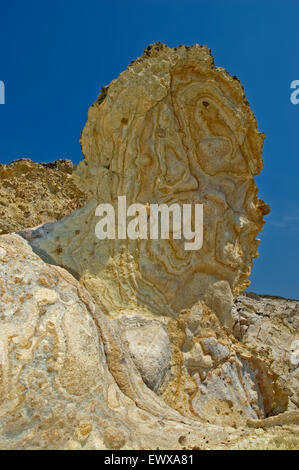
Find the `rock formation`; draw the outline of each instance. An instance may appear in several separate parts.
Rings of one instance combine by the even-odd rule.
[[[247,287],[252,260],[257,254],[257,235],[263,224],[263,216],[269,209],[257,196],[257,189],[254,178],[262,168],[261,154],[264,136],[258,132],[256,121],[248,105],[241,84],[222,69],[214,66],[212,56],[206,47],[196,46],[171,49],[161,44],[157,44],[149,49],[103,91],[99,98],[89,110],[87,122],[81,136],[82,150],[85,158],[79,165],[76,173],[91,195],[88,206],[59,224],[47,227],[41,234],[35,234],[35,246],[46,251],[56,263],[69,269],[104,306],[110,315],[117,316],[130,309],[176,318],[182,309],[189,308],[201,298],[216,312],[225,326],[232,327],[231,309],[233,298]],[[115,204],[119,195],[127,195],[127,205],[134,203],[204,203],[204,245],[200,251],[185,251],[182,240],[114,240],[99,241],[95,236],[95,208],[100,202]]]
[[[29,159],[22,158],[9,164],[0,164],[0,234],[4,234],[23,229],[27,227],[34,227],[47,222],[52,222],[60,219],[74,210],[82,206],[86,202],[87,198],[83,192],[77,185],[75,179],[72,175],[75,165],[69,160],[59,160],[49,163],[36,163]]]
[[[47,264],[36,255],[26,241],[17,235],[2,235],[0,239],[1,296],[0,301],[0,449],[183,449],[266,448],[298,448],[299,440],[296,432],[298,424],[298,412],[283,413],[272,418],[249,421],[249,428],[239,412],[254,417],[262,413],[263,401],[267,405],[267,373],[263,370],[256,375],[265,383],[263,394],[254,386],[255,378],[249,363],[258,360],[232,338],[226,336],[215,315],[200,315],[185,311],[182,317],[188,317],[188,325],[192,332],[198,325],[202,336],[197,344],[205,346],[204,365],[206,369],[216,363],[200,386],[200,394],[191,394],[199,403],[199,415],[189,413],[189,417],[176,411],[154,392],[153,375],[148,374],[146,364],[142,369],[129,352],[130,345],[123,337],[132,331],[117,320],[107,318],[86,289],[63,268]],[[164,333],[156,335],[161,341],[150,336],[149,341],[153,346],[145,357],[156,357],[154,349],[166,343]],[[197,371],[194,382],[199,381],[198,372],[200,368],[192,359],[192,354],[185,358],[186,366]],[[183,330],[173,325],[169,329],[169,338],[176,337],[183,341]],[[205,387],[212,398],[202,400]],[[147,339],[141,327],[140,340]],[[223,397],[216,400],[215,393],[223,393]],[[174,384],[178,389],[180,380],[177,376]],[[174,370],[179,367],[173,360],[172,366]],[[185,343],[190,337],[190,333],[184,337]],[[157,333],[158,327],[153,324],[153,330]],[[165,353],[162,360],[169,359]]]
[[[292,342],[294,352],[289,360],[267,339],[263,348],[255,328],[266,328],[257,306],[250,310],[247,297],[237,297],[247,286],[252,260],[257,255],[258,235],[269,207],[258,198],[254,177],[262,168],[261,152],[263,140],[239,82],[214,65],[209,49],[199,46],[170,48],[158,43],[150,47],[102,92],[98,100],[90,109],[81,140],[84,159],[77,168],[75,177],[81,191],[89,195],[87,203],[59,221],[0,237],[1,340],[0,409],[0,447],[5,448],[120,448],[124,449],[161,448],[242,448],[245,439],[253,439],[251,446],[275,447],[276,425],[280,426],[279,446],[298,446],[298,438],[288,444],[297,428],[296,375],[296,323],[290,312],[283,349]],[[204,244],[200,251],[184,251],[182,240],[98,240],[95,235],[95,209],[100,202],[116,205],[118,196],[127,196],[127,203],[202,203],[204,208]],[[272,415],[279,420],[267,421]]]
[[[0,240],[1,275],[0,386],[0,448],[18,448],[110,448],[177,447],[180,436],[188,435],[188,444],[197,445],[204,440],[197,436],[198,424],[181,416],[156,397],[142,381],[113,324],[107,320],[86,290],[64,269],[46,264],[36,255],[22,238],[16,235],[4,235]]]
[[[289,409],[298,409],[299,403],[299,301],[286,299],[278,297],[264,296],[260,296],[250,293],[238,297],[233,308],[234,326],[233,330],[236,338],[252,351],[260,355],[271,367],[287,391],[289,398]]]

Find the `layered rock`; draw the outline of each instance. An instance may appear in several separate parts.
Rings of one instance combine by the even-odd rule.
[[[9,164],[0,164],[0,234],[4,234],[23,229],[27,227],[34,227],[47,222],[52,222],[60,219],[81,206],[86,202],[87,198],[83,191],[79,188],[73,175],[73,171],[76,166],[69,160],[59,160],[49,163],[36,163],[29,159],[22,158]]]
[[[96,448],[140,448],[148,445],[147,436],[155,428],[150,445],[171,445],[163,426],[168,427],[174,419],[178,422],[175,444],[182,433],[190,432],[196,424],[181,417],[157,399],[153,393],[144,385],[118,338],[115,328],[105,318],[86,290],[64,269],[45,264],[31,249],[23,239],[15,235],[0,238],[1,294],[1,313],[0,348],[1,352],[0,397],[1,410],[0,433],[0,448],[78,448],[82,446]],[[158,424],[166,417],[169,423]],[[158,429],[162,430],[158,438]]]
[[[13,234],[0,237],[1,308],[0,349],[0,447],[6,449],[22,448],[71,449],[91,448],[96,449],[124,449],[201,447],[219,446],[224,442],[240,435],[234,429],[202,424],[194,419],[185,418],[170,407],[147,387],[138,372],[119,333],[119,326],[115,321],[107,319],[87,291],[64,269],[44,263],[21,237]]]
[[[269,364],[290,397],[288,404],[290,410],[298,408],[299,404],[299,301],[281,298],[282,297],[260,296],[250,293],[237,297],[233,310],[233,316],[235,321],[233,330],[235,335],[244,345],[252,351],[258,354]]]
[[[234,298],[247,286],[252,260],[257,254],[257,233],[261,230],[267,207],[258,197],[254,177],[262,168],[261,152],[263,140],[238,80],[215,66],[208,48],[197,46],[171,49],[156,43],[105,89],[91,109],[80,141],[85,157],[75,172],[81,193],[88,194],[88,202],[58,222],[46,224],[11,235],[0,237],[0,272],[1,304],[0,447],[5,448],[120,448],[124,449],[161,448],[242,448],[244,439],[255,439],[266,447],[276,434],[275,426],[289,426],[281,430],[285,443],[296,429],[295,374],[289,374],[281,354],[268,356],[254,339],[251,321],[243,322],[244,300],[241,296],[233,308]],[[204,203],[204,246],[198,251],[184,251],[183,240],[98,240],[95,235],[95,209],[100,202],[116,205],[119,196],[127,196],[127,203]],[[278,415],[281,419],[269,423],[268,416]],[[283,414],[290,409],[295,415]],[[279,378],[279,366],[284,376]]]
[[[238,353],[239,359],[227,362],[229,349],[228,338],[219,339],[222,328],[214,314],[214,321],[206,319],[212,329],[209,336],[203,336],[200,341],[205,351],[205,362],[198,366],[187,352],[183,352],[186,366],[198,371],[203,367],[210,367],[215,360],[222,364],[227,379],[224,387],[219,388],[232,399],[223,398],[227,405],[227,421],[215,418],[211,403],[218,385],[213,379],[201,382],[208,387],[211,397],[197,407],[204,419],[194,414],[187,417],[176,411],[151,389],[155,388],[148,379],[154,376],[148,373],[146,365],[141,366],[132,360],[129,349],[132,345],[132,334],[128,333],[137,325],[131,320],[131,328],[124,328],[120,321],[107,318],[86,289],[63,268],[46,264],[32,250],[26,241],[16,235],[5,235],[0,238],[1,309],[0,332],[0,449],[203,449],[242,448],[245,438],[254,447],[271,447],[276,438],[276,449],[291,441],[294,445],[298,415],[278,415],[273,423],[266,420],[251,420],[249,428],[236,422],[235,408],[243,409],[245,415],[257,416],[258,401],[253,393],[260,394],[253,374],[249,373],[250,355],[241,345],[230,346],[230,358]],[[184,312],[182,323],[192,329],[199,325],[192,312]],[[160,325],[159,340],[150,335],[150,340],[167,351],[166,338]],[[240,368],[236,362],[242,362],[247,373],[243,375],[243,386],[234,375],[233,369]],[[172,325],[169,329],[169,338],[179,336]],[[142,349],[144,359],[155,356],[153,347],[146,355]],[[253,400],[246,403],[245,388]],[[269,427],[286,425],[282,430]],[[124,341],[123,334],[129,338],[130,344]],[[221,401],[218,397],[217,404],[221,410]],[[259,425],[267,430],[255,430]],[[167,352],[162,359],[169,360]],[[172,360],[172,369],[177,366]],[[186,334],[184,351],[188,339]],[[179,384],[177,376],[174,386]],[[208,331],[201,329],[201,335]],[[218,378],[217,366],[214,371]]]
[[[34,234],[34,246],[45,251],[58,264],[65,267],[77,276],[88,290],[102,303],[111,316],[117,316],[131,310],[176,318],[182,309],[189,308],[199,300],[205,300],[227,327],[232,327],[231,309],[234,297],[247,288],[252,260],[258,254],[256,236],[263,226],[263,216],[269,209],[257,196],[257,189],[254,178],[262,168],[261,154],[264,136],[258,132],[256,121],[249,107],[241,83],[222,69],[215,67],[209,49],[201,46],[170,48],[158,43],[150,48],[103,91],[88,113],[88,119],[81,137],[82,150],[85,157],[76,170],[82,184],[91,194],[89,204],[63,221]],[[134,203],[149,204],[153,203],[204,204],[204,246],[199,251],[185,251],[184,240],[98,240],[95,236],[95,208],[100,203],[110,203],[116,206],[118,195],[127,197],[127,205]]]

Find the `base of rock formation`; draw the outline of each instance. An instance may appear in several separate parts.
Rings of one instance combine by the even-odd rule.
[[[202,304],[182,313],[179,319],[166,322],[130,314],[120,320],[109,319],[82,285],[63,268],[47,264],[34,253],[28,243],[18,235],[5,235],[0,237],[1,309],[0,352],[0,448],[5,449],[179,449],[299,448],[299,414],[294,400],[297,376],[292,372],[287,372],[288,359],[280,351],[279,337],[268,342],[271,353],[259,352],[260,345],[251,338],[250,331],[258,321],[261,328],[275,328],[275,320],[260,310],[262,305],[268,311],[269,302],[279,302],[288,334],[292,335],[292,313],[297,307],[296,302],[263,298],[254,299],[243,296],[236,300],[235,325],[236,336],[243,335],[244,345],[223,328],[214,314]],[[280,366],[283,372],[279,378],[274,370]],[[249,307],[250,302],[258,303],[259,309]],[[246,329],[240,319],[245,317],[247,312]],[[295,336],[289,336],[286,343],[294,341]],[[293,411],[287,411],[290,404]]]

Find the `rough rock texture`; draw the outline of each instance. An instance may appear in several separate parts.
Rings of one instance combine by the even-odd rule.
[[[262,137],[239,82],[214,65],[209,50],[199,46],[171,49],[156,43],[105,89],[91,108],[81,141],[85,158],[76,171],[79,187],[88,194],[88,203],[56,223],[47,223],[39,227],[0,237],[0,448],[60,448],[109,449],[243,448],[247,441],[252,448],[298,447],[298,413],[296,409],[297,325],[291,310],[281,316],[282,307],[270,319],[245,305],[246,296],[235,298],[247,285],[253,257],[257,255],[257,233],[261,230],[267,207],[258,197],[254,177],[261,169]],[[100,241],[95,236],[95,209],[99,202],[116,203],[117,195],[127,195],[127,203],[200,202],[204,203],[204,245],[199,252],[184,251],[180,240],[120,240]],[[269,354],[265,352],[254,330],[255,325],[274,327],[277,317],[279,325],[285,326],[283,349],[291,342],[291,366],[267,337],[263,345],[269,345]],[[267,300],[258,300],[266,310]],[[274,344],[279,342],[279,330]]]
[[[46,264],[32,250],[26,241],[17,235],[5,235],[0,237],[0,273],[1,277],[0,320],[0,448],[5,449],[176,449],[243,448],[245,439],[252,447],[273,448],[297,446],[298,413],[276,416],[274,423],[263,420],[250,420],[250,427],[228,420],[218,424],[212,409],[209,415],[214,425],[195,416],[186,417],[174,410],[147,386],[130,356],[127,342],[121,336],[131,329],[123,329],[120,321],[107,318],[84,287],[62,268]],[[208,352],[219,361],[225,361],[227,350],[219,340],[202,340]],[[237,398],[243,393],[233,381],[227,392],[235,390],[235,395],[228,401],[228,414],[233,418],[234,414],[229,408],[241,406]],[[249,379],[243,376],[248,393],[255,379],[245,366]],[[250,358],[239,345],[239,356],[244,365]],[[253,395],[250,416],[256,416],[257,400]],[[164,330],[161,326],[159,337],[165,345]],[[243,408],[250,407],[243,395]],[[231,371],[239,366],[233,359]],[[221,332],[215,328],[211,334],[217,336]],[[227,378],[236,379],[228,371],[226,366]],[[196,367],[195,363],[187,360],[189,367]],[[188,322],[190,327],[195,327],[194,319]],[[215,326],[222,329],[214,315]],[[190,316],[190,312],[185,312],[184,316]]]
[[[16,235],[5,235],[0,238],[1,293],[0,366],[0,448],[100,448],[173,448],[185,446],[191,447],[196,446],[207,447],[206,435],[215,446],[227,439],[226,433],[231,432],[231,437],[236,436],[235,430],[209,425],[202,426],[197,420],[185,418],[170,408],[145,385],[128,354],[126,343],[121,341],[116,322],[105,317],[88,292],[64,269],[46,264],[36,255],[22,238]]]
[[[35,247],[45,250],[55,262],[73,272],[96,299],[100,300],[110,315],[118,316],[128,309],[176,318],[182,309],[189,308],[199,300],[204,300],[217,314],[225,326],[232,327],[231,309],[234,297],[247,287],[253,257],[257,256],[257,235],[263,225],[263,215],[268,212],[268,206],[257,197],[257,189],[254,178],[262,168],[261,154],[264,136],[258,132],[256,121],[249,107],[240,82],[215,66],[209,50],[201,46],[169,48],[159,43],[151,47],[103,91],[88,113],[88,120],[81,136],[82,150],[85,158],[79,165],[76,173],[91,194],[89,204],[73,215],[35,235]],[[94,211],[98,203],[116,204],[119,195],[127,195],[127,205],[134,203],[204,203],[204,244],[200,251],[185,251],[183,245],[185,240],[96,240],[94,227],[98,221]]]
[[[28,227],[33,227],[48,222],[52,222],[58,220],[84,204],[87,198],[83,191],[77,185],[75,179],[72,175],[75,165],[69,160],[59,160],[49,163],[38,163],[34,162],[29,159],[20,159],[8,164],[0,164],[0,234],[10,233]]]
[[[184,419],[160,401],[143,383],[118,338],[115,327],[105,319],[87,291],[66,271],[58,267],[47,265],[35,254],[23,239],[15,235],[1,236],[0,248],[1,266],[1,364],[0,401],[1,405],[0,444],[2,448],[24,447],[29,448],[79,448],[83,447],[108,448],[140,448],[147,445],[146,436],[152,432],[151,442],[155,447],[162,444],[175,446],[181,434],[190,432],[196,423]],[[176,420],[173,431],[177,436],[171,443],[166,431],[172,420]],[[159,424],[166,416],[169,422]]]
[[[259,354],[271,367],[274,373],[278,376],[282,386],[286,389],[290,399],[288,405],[289,409],[296,409],[299,405],[299,301],[286,299],[278,297],[264,296],[260,296],[248,293],[237,298],[233,310],[233,315],[235,322],[233,330],[236,337],[247,347],[252,351]]]

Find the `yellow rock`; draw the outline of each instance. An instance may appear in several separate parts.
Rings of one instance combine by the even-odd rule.
[[[255,117],[250,109],[240,82],[220,68],[215,67],[209,49],[201,46],[170,48],[158,43],[149,48],[103,91],[88,113],[88,119],[81,137],[82,150],[85,157],[76,170],[81,185],[90,195],[89,203],[83,208],[44,231],[34,235],[33,246],[46,252],[57,263],[75,274],[111,316],[119,316],[125,311],[132,310],[176,318],[182,309],[189,308],[199,300],[204,300],[217,314],[225,326],[232,328],[231,310],[233,298],[247,287],[253,257],[257,256],[257,235],[263,225],[263,215],[268,212],[268,206],[257,197],[257,188],[253,177],[263,168],[261,155],[264,136],[258,132]],[[98,240],[95,235],[95,209],[98,203],[110,203],[116,207],[117,197],[126,195],[127,204],[173,203],[186,204],[202,203],[204,208],[204,228],[203,247],[197,251],[184,251],[183,240]]]

